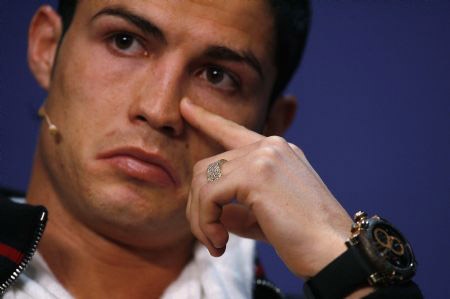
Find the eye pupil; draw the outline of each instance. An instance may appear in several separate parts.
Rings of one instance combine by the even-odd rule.
[[[215,68],[211,68],[207,69],[207,80],[214,84],[220,83],[222,81],[224,77],[224,73],[221,69]]]
[[[115,37],[115,42],[118,48],[124,50],[130,48],[133,42],[133,37],[127,34],[120,34]]]

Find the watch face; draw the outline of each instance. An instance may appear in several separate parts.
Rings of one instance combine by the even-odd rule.
[[[405,269],[409,268],[414,261],[414,257],[412,251],[410,247],[402,235],[398,230],[394,228],[390,225],[382,222],[374,225],[372,229],[372,237],[374,241],[378,251],[379,256],[381,256],[386,259],[386,261],[396,268],[399,269]]]

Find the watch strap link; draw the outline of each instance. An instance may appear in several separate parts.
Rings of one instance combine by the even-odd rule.
[[[304,292],[307,299],[327,299],[342,298],[361,287],[368,286],[368,277],[375,272],[367,261],[367,259],[361,252],[357,245],[355,246],[350,246],[343,254],[338,257],[313,277],[305,282],[304,287]]]

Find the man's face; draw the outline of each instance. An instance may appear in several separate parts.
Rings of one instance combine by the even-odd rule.
[[[221,147],[188,125],[180,114],[179,103],[183,97],[188,97],[196,104],[254,130],[261,130],[264,124],[269,97],[276,73],[273,61],[273,20],[267,1],[212,0],[80,0],[75,17],[61,45],[50,87],[47,108],[49,114],[61,133],[61,142],[57,143],[46,134],[41,138],[42,155],[53,185],[66,207],[77,217],[103,234],[133,243],[140,236],[158,236],[161,243],[190,233],[184,215],[193,166],[198,160],[223,152]],[[153,164],[164,164],[162,168]]]

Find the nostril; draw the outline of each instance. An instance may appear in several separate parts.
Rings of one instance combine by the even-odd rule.
[[[169,126],[165,126],[160,129],[166,134],[171,135],[175,135],[176,131],[173,127]]]
[[[137,120],[146,122],[148,120],[142,115],[138,115],[137,118]]]
[[[179,130],[178,128],[178,124],[167,119],[162,118],[158,117],[154,117],[151,115],[147,116],[144,114],[136,114],[134,117],[134,121],[136,125],[143,126],[149,126],[159,131],[164,134],[173,136],[177,135]]]

